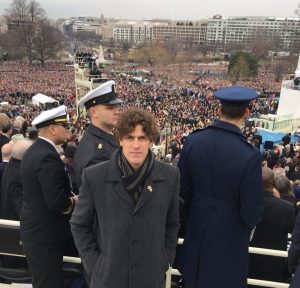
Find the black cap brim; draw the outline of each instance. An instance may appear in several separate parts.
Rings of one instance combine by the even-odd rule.
[[[124,103],[124,101],[118,98],[113,100],[112,100],[107,103],[102,103],[105,105],[116,105]]]

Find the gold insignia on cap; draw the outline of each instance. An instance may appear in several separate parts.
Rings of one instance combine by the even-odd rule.
[[[93,103],[94,104],[97,102],[94,100]]]
[[[154,191],[153,190],[152,186],[150,184],[148,187],[147,185],[147,190],[150,192]]]
[[[56,123],[67,122],[68,121],[67,117],[63,117],[65,118],[60,118],[54,119],[55,124]]]
[[[118,93],[118,89],[116,84],[113,84],[112,87],[112,92],[117,93]]]
[[[98,149],[102,149],[103,147],[104,146],[100,143],[99,145],[98,143]]]

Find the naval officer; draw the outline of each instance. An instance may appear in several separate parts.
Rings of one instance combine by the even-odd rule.
[[[24,154],[21,165],[21,177],[23,184],[23,202],[20,219],[21,237],[25,255],[32,273],[33,288],[60,288],[64,287],[63,270],[63,254],[72,247],[72,237],[69,222],[69,216],[73,210],[75,203],[78,199],[77,196],[72,196],[64,164],[61,159],[56,146],[65,142],[68,136],[68,123],[66,107],[63,105],[56,108],[43,112],[33,120],[32,125],[36,126],[39,135],[36,141]]]
[[[187,288],[247,288],[247,271],[249,238],[252,230],[261,219],[263,203],[261,157],[260,152],[245,139],[240,129],[250,112],[249,103],[258,97],[257,91],[244,87],[226,87],[215,91],[215,97],[221,101],[219,112],[220,119],[207,128],[191,134],[185,141],[178,165],[181,175],[181,195],[185,201],[186,209],[189,214],[185,238],[179,263],[179,269],[184,278]]]
[[[112,132],[117,122],[119,113],[119,106],[123,101],[117,98],[117,94],[115,90],[115,82],[111,80],[106,82],[88,93],[78,102],[78,106],[85,106],[91,118],[91,122],[83,136],[76,150],[74,158],[77,181],[79,188],[81,185],[81,177],[83,169],[94,164],[109,160],[111,155],[119,146]]]

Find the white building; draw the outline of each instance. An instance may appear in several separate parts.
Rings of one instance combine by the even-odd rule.
[[[262,37],[269,40],[278,41],[282,48],[289,48],[293,46],[299,47],[300,41],[300,18],[286,18],[264,17],[231,17],[223,19],[220,15],[217,15],[208,20],[207,33],[206,37],[208,45],[236,43],[237,44],[247,44],[258,37]]]
[[[98,20],[90,18],[83,17],[79,17],[79,19],[74,22],[73,27],[73,31],[76,32],[82,31],[87,32],[94,32],[95,34],[99,34],[99,31],[101,31],[101,25]]]
[[[188,44],[197,44],[195,45],[204,44],[206,41],[207,25],[207,21],[203,20],[204,21],[172,21],[172,22],[154,25],[153,30],[153,40],[165,41],[172,40],[176,40]]]
[[[112,29],[113,29],[113,38],[116,42],[120,42],[137,43],[135,44],[150,42],[152,41],[152,37],[153,23],[149,21],[120,21],[116,23],[115,23]]]

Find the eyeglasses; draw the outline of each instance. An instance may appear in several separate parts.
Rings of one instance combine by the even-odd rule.
[[[56,123],[53,125],[61,126],[65,128],[66,129],[70,129],[70,124],[66,123]]]

